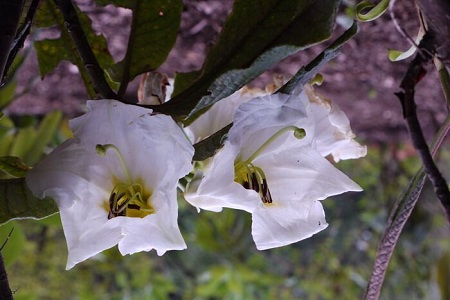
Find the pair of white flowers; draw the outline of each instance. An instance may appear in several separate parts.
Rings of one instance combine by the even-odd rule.
[[[51,196],[58,204],[68,247],[68,268],[117,244],[122,255],[155,249],[160,256],[167,251],[185,249],[186,245],[178,227],[177,187],[179,179],[191,172],[194,149],[187,137],[194,143],[234,121],[223,147],[213,157],[201,163],[185,192],[185,199],[199,209],[218,211],[225,207],[245,210],[253,215],[252,232],[257,248],[262,250],[290,244],[311,236],[327,227],[324,211],[319,200],[348,191],[361,191],[360,187],[332,165],[325,157],[331,154],[335,160],[361,157],[366,154],[366,148],[354,141],[347,117],[336,105],[316,95],[310,86],[299,95],[293,95],[238,92],[216,104],[184,131],[168,116],[151,114],[150,110],[110,100],[87,101],[88,113],[69,122],[75,136],[58,147],[27,174],[26,181],[33,193],[39,197]]]

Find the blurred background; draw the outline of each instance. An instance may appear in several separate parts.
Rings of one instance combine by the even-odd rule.
[[[327,229],[304,241],[282,248],[264,251],[256,251],[250,232],[251,216],[245,212],[226,210],[219,214],[204,211],[199,214],[179,196],[179,224],[188,246],[187,250],[169,252],[159,258],[154,251],[122,257],[116,248],[110,249],[78,265],[70,271],[65,271],[67,249],[58,214],[43,220],[18,220],[0,226],[0,245],[7,237],[9,232],[14,229],[8,242],[2,251],[15,299],[357,299],[362,297],[372,269],[378,244],[391,208],[421,164],[409,140],[398,101],[394,94],[409,62],[390,62],[387,57],[387,48],[406,50],[410,45],[395,29],[387,14],[373,22],[361,24],[359,34],[345,45],[341,55],[322,70],[325,81],[318,91],[337,102],[348,116],[359,141],[368,146],[368,157],[354,161],[341,161],[335,165],[364,188],[362,193],[349,193],[323,201],[329,225]],[[41,80],[31,39],[22,52],[24,58],[16,64],[14,79],[0,91],[0,109],[6,114],[0,121],[0,155],[15,155],[31,166],[70,135],[66,120],[82,113],[87,95],[76,68],[68,63],[61,63],[54,72]],[[450,299],[442,287],[450,286],[450,251],[449,228],[431,186],[427,183],[394,252],[381,296],[382,299]],[[203,1],[185,0],[182,24],[177,42],[162,70],[172,77],[175,71],[186,72],[200,68],[208,44],[214,40],[232,6],[232,1],[209,0]],[[92,19],[94,29],[105,34],[111,51],[116,60],[122,59],[126,48],[130,11],[109,6],[100,9],[91,1],[75,1]],[[427,76],[418,86],[417,99],[420,120],[429,141],[448,113],[435,71],[430,67]],[[323,49],[323,44],[287,59],[264,74],[253,85],[262,87],[272,80],[273,74],[293,74]],[[395,9],[400,23],[411,36],[415,36],[418,24],[415,10],[410,1],[397,0]],[[353,2],[344,0],[338,18],[335,38],[351,20]],[[437,161],[446,178],[450,178],[450,152],[446,143],[441,148]],[[37,40],[59,34],[55,29],[34,30],[31,38]],[[135,98],[139,79],[128,88],[128,98]]]

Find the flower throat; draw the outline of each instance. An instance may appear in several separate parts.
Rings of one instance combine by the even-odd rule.
[[[108,212],[108,219],[110,219],[121,216],[134,217],[138,217],[143,218],[148,215],[155,213],[155,209],[148,203],[147,199],[150,199],[151,193],[146,192],[142,184],[138,183],[133,183],[132,180],[119,149],[115,146],[111,144],[104,145],[97,145],[96,148],[98,154],[104,156],[108,150],[113,150],[117,157],[127,179],[127,183],[120,182],[115,185],[105,206],[105,208]]]
[[[279,130],[273,135],[263,144],[246,160],[242,162],[238,161],[234,163],[235,177],[234,181],[242,185],[246,189],[253,190],[258,193],[261,199],[264,204],[270,204],[273,202],[265,174],[261,168],[254,165],[252,161],[271,144],[284,133],[289,131],[293,131],[296,138],[301,139],[305,137],[306,133],[304,129],[294,126],[289,126]]]

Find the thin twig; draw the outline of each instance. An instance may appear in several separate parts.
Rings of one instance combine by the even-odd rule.
[[[3,257],[1,251],[8,241],[12,233],[14,228],[12,228],[6,239],[0,248],[0,299],[3,300],[12,300],[13,298],[13,294],[10,288],[6,270],[4,263]]]
[[[4,75],[5,77],[8,71],[19,51],[19,50],[23,48],[26,39],[30,32],[33,20],[40,0],[33,0],[29,7],[28,11],[23,24],[18,30],[13,44],[10,51],[5,68]]]
[[[429,51],[418,52],[410,65],[400,86],[404,91],[396,94],[402,104],[404,117],[414,146],[421,158],[428,177],[434,186],[435,192],[443,207],[448,221],[450,224],[450,192],[446,181],[435,164],[431,155],[416,114],[416,108],[414,96],[415,94],[415,86],[421,79],[425,73],[424,65],[430,61],[431,57],[426,53],[431,53],[433,45],[428,38],[428,32],[424,37],[419,46]]]
[[[12,45],[13,45],[20,19],[24,3],[24,0],[15,0],[13,1],[0,1],[0,87],[4,85],[4,80],[7,69],[6,66],[10,51]]]
[[[95,88],[102,98],[115,99],[119,98],[109,85],[99,64],[91,48],[79,21],[77,13],[73,5],[71,0],[54,0],[56,5],[62,13],[68,31],[78,51],[86,69],[91,77]]]

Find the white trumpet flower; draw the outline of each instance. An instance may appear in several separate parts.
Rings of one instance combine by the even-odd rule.
[[[347,146],[354,147],[352,136],[348,133],[349,127],[339,125],[348,123],[346,116],[335,106],[325,106],[317,101],[312,103],[304,90],[300,95],[275,94],[253,99],[239,106],[235,114],[232,127],[222,149],[197,172],[188,187],[184,198],[199,209],[219,211],[223,208],[231,208],[244,210],[252,214],[252,234],[258,249],[262,250],[287,245],[309,237],[327,227],[323,208],[319,200],[348,191],[361,191],[360,187],[330,163],[324,156],[332,153],[337,158],[359,157],[366,154],[359,150],[358,154],[348,150],[348,156],[340,155]],[[337,133],[343,130],[347,133],[343,135]]]
[[[186,246],[177,224],[178,211],[176,190],[179,179],[192,170],[191,161],[194,150],[182,131],[169,116],[151,115],[149,110],[135,106],[123,104],[114,100],[87,101],[88,113],[69,122],[75,136],[58,147],[27,174],[26,182],[33,193],[39,197],[49,196],[55,200],[59,208],[68,247],[68,269],[94,255],[117,244],[122,255],[155,249],[160,256],[169,250],[183,250]]]

